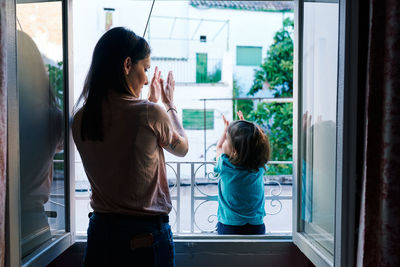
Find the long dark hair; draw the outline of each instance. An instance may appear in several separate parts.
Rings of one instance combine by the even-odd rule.
[[[232,164],[240,166],[255,171],[262,167],[265,169],[265,164],[269,161],[270,155],[270,147],[269,140],[267,136],[260,127],[253,123],[248,121],[243,120],[239,120],[231,123],[228,128],[227,132],[230,139],[231,144],[233,148],[233,152],[229,159]]]
[[[90,68],[85,81],[83,91],[78,101],[84,100],[81,130],[81,137],[84,142],[87,139],[94,141],[102,141],[104,137],[103,131],[102,114],[102,105],[108,94],[112,91],[123,94],[131,94],[124,72],[124,62],[127,57],[130,57],[133,65],[137,64],[137,62],[144,59],[150,55],[150,48],[148,44],[142,37],[138,36],[132,31],[123,27],[117,27],[108,31],[100,38],[95,47]]]

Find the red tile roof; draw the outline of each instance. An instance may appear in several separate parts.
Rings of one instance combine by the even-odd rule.
[[[212,8],[235,9],[244,10],[261,11],[286,11],[294,9],[294,1],[223,1],[201,0],[190,0],[190,4],[194,7],[199,8]]]

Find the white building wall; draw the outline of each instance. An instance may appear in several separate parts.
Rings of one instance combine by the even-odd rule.
[[[267,50],[272,43],[275,32],[281,28],[283,19],[287,17],[293,17],[293,13],[252,11],[214,8],[206,9],[195,8],[189,5],[189,1],[156,1],[154,7],[146,36],[152,48],[152,57],[170,57],[195,59],[196,53],[207,53],[209,59],[221,59],[224,53],[228,51],[233,56],[232,61],[234,66],[233,71],[235,77],[245,92],[250,89],[253,79],[255,66],[236,66],[236,46],[262,46],[262,57],[265,58]],[[126,26],[142,36],[153,1],[105,0],[74,1],[74,38],[75,80],[76,96],[80,91],[89,66],[93,49],[97,41],[104,32],[105,18],[103,8],[114,8],[114,26]],[[207,42],[202,44],[199,40],[200,35],[207,35]],[[166,18],[159,17],[175,17],[178,19]],[[181,18],[190,18],[193,20],[185,20]],[[178,39],[180,40],[171,40],[167,38]]]
[[[229,53],[225,53],[222,58],[222,65],[221,82],[217,83],[176,83],[175,88],[175,93],[174,98],[176,106],[178,110],[178,116],[182,122],[182,109],[204,109],[204,102],[200,99],[209,99],[206,102],[206,109],[210,109],[214,110],[214,129],[206,131],[206,145],[207,147],[217,142],[218,139],[224,128],[222,120],[222,114],[230,120],[233,118],[232,109],[232,101],[216,101],[210,99],[221,98],[232,98],[232,71],[231,56]],[[168,153],[165,155],[167,161],[204,161],[204,130],[186,130],[189,140],[189,151],[185,158],[176,157]],[[207,153],[206,159],[210,161],[214,160],[215,147]],[[148,95],[148,88],[144,88],[142,92],[143,97]],[[167,74],[167,70],[163,68],[164,78]],[[150,71],[152,72],[154,65]],[[179,73],[174,74],[179,76]]]
[[[188,60],[182,71],[175,71],[176,87],[175,100],[181,117],[183,108],[203,108],[202,98],[232,98],[232,76],[236,78],[246,94],[252,83],[255,66],[236,66],[236,46],[261,46],[264,59],[268,48],[272,43],[275,32],[281,28],[284,17],[289,16],[293,17],[293,13],[267,12],[224,9],[200,9],[190,6],[188,1],[156,1],[146,35],[152,49],[152,57],[186,58]],[[152,1],[109,0],[81,0],[73,2],[74,42],[74,95],[76,101],[80,94],[89,68],[94,47],[98,40],[105,31],[105,19],[104,8],[114,8],[113,19],[113,26],[124,26],[129,28],[139,35],[143,34],[151,6]],[[208,53],[209,66],[213,60],[222,60],[222,82],[215,84],[195,84],[196,68],[196,53]],[[218,140],[223,128],[221,117],[222,112],[228,119],[232,119],[232,101],[207,101],[207,108],[215,109],[214,130],[207,130],[207,146]],[[203,131],[188,130],[190,148],[188,156],[180,160],[191,161],[204,159],[204,135]],[[155,64],[159,65],[165,78],[170,69],[178,69],[169,61],[153,61],[149,76],[151,80]],[[208,40],[204,43],[200,42],[200,35],[206,35]],[[177,160],[179,159],[169,155],[166,160]],[[143,89],[143,96],[147,96],[148,87]],[[193,83],[179,83],[179,81],[187,82],[187,78]],[[176,20],[164,17],[176,17]],[[213,159],[208,155],[207,160]]]
[[[74,47],[73,51],[74,63],[74,97],[76,101],[82,90],[85,78],[89,69],[94,48],[98,40],[105,33],[105,21],[104,8],[115,8],[114,17],[114,26],[124,26],[129,28],[139,35],[142,35],[146,24],[147,17],[151,7],[151,1],[109,0],[78,0],[73,2],[73,31],[74,35],[73,39]]]
[[[246,93],[250,88],[252,84],[255,70],[258,66],[236,66],[236,46],[255,46],[262,47],[262,58],[265,58],[269,46],[273,44],[273,38],[276,32],[277,31],[282,28],[282,22],[287,17],[294,17],[293,12],[268,12],[226,9],[201,9],[190,7],[189,10],[189,16],[193,18],[204,18],[225,20],[229,21],[228,36],[228,48],[232,56],[233,70],[234,77],[238,80],[239,85],[243,88]],[[210,28],[206,28],[201,33],[207,35],[208,31],[214,26],[210,26]],[[221,31],[220,35],[224,36],[224,31]],[[198,47],[193,47],[194,51]],[[212,45],[209,49],[213,49]]]

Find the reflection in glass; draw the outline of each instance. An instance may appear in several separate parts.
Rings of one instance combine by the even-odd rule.
[[[338,3],[332,3],[304,2],[303,52],[302,101],[301,161],[301,216],[300,225],[301,229],[316,246],[321,247],[327,256],[332,259],[334,251],[335,190],[336,162],[336,120],[338,35]]]
[[[64,182],[64,163],[63,146],[64,134],[63,95],[62,54],[62,28],[61,5],[60,1],[51,3],[17,4],[17,25],[19,26],[17,34],[18,81],[19,101],[20,171],[21,237],[22,257],[26,256],[41,244],[57,234],[65,231]]]

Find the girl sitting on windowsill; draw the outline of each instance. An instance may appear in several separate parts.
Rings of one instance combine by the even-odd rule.
[[[265,226],[262,220],[266,214],[265,211],[264,183],[263,176],[265,169],[264,165],[268,162],[270,155],[270,147],[268,138],[259,126],[251,122],[243,120],[243,115],[239,110],[238,115],[241,120],[230,123],[223,117],[225,128],[223,133],[217,145],[216,154],[217,164],[213,170],[219,174],[220,178],[218,186],[218,219],[217,230],[218,234],[238,234],[242,235],[261,234],[265,234]]]

